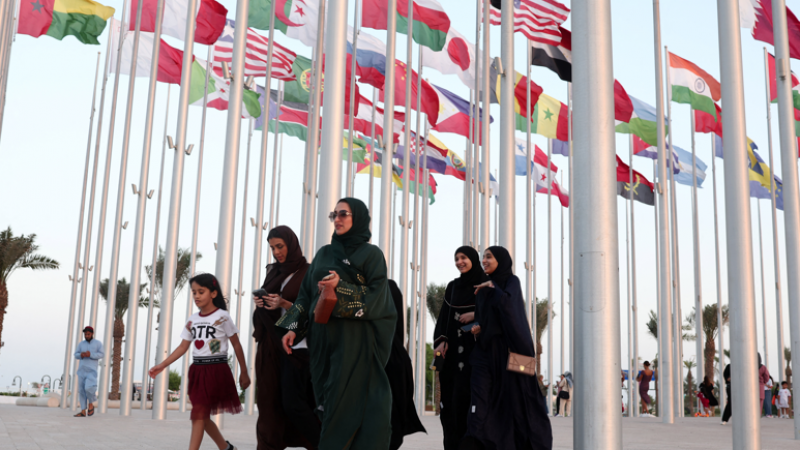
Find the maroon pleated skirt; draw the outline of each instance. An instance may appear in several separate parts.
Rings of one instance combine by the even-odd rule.
[[[235,414],[242,412],[242,406],[231,370],[227,363],[207,364],[199,364],[195,363],[190,366],[188,384],[188,394],[192,405],[191,420],[198,420],[209,419],[211,415],[224,413]]]

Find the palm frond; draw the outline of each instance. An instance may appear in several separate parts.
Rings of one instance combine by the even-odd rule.
[[[36,234],[15,236],[9,226],[6,230],[0,231],[0,281],[6,282],[11,274],[17,269],[22,268],[28,268],[34,270],[40,270],[55,269],[59,267],[59,263],[53,259],[42,255],[35,254],[39,247],[35,244]]]

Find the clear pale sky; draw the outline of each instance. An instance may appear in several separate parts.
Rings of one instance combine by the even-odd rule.
[[[0,227],[11,226],[15,233],[36,233],[40,252],[61,262],[60,270],[41,272],[19,270],[10,278],[8,307],[2,338],[6,345],[0,352],[0,390],[6,390],[15,375],[22,375],[25,385],[47,374],[57,378],[62,372],[71,284],[67,277],[72,272],[95,67],[98,52],[105,52],[107,31],[98,46],[86,46],[69,36],[62,42],[46,37],[18,36],[12,50],[9,82],[0,153],[4,175],[0,178]],[[655,105],[652,2],[617,0],[612,3],[614,76],[623,84],[629,94]],[[716,3],[678,0],[661,3],[662,43],[719,79]],[[429,283],[446,283],[458,275],[451,258],[461,242],[462,181],[437,174],[439,192],[430,210]],[[198,264],[198,271],[214,271],[221,178],[227,113],[209,109],[206,135],[198,248],[204,257]],[[657,309],[653,207],[635,204],[640,357],[652,360],[657,350],[656,341],[646,333],[647,312]],[[139,181],[148,79],[138,77],[135,89],[123,219],[131,224],[122,234],[119,276],[130,280],[136,203],[129,186]],[[742,29],[747,134],[758,144],[762,157],[768,158],[763,46]],[[697,135],[696,154],[709,165],[707,180],[699,194],[699,215],[703,303],[716,303],[710,135]],[[284,137],[280,222],[299,231],[303,141]],[[121,76],[111,170],[103,263],[90,274],[106,278],[109,273],[129,77]],[[762,201],[764,278],[770,371],[776,379],[778,369],[771,211],[769,201]],[[692,309],[694,292],[690,187],[678,185],[681,297],[684,318]],[[190,247],[200,131],[201,108],[190,107],[187,141],[195,144],[195,152],[186,159],[179,246]],[[554,321],[554,374],[563,370],[559,361],[562,308],[559,205],[554,201],[552,275],[556,317]],[[536,196],[537,297],[547,297],[547,196]],[[159,83],[148,190],[157,188],[168,86]],[[625,224],[624,201],[619,197],[621,343],[623,361],[627,358]],[[242,333],[249,333],[249,296],[258,281],[251,280],[253,253],[253,229],[248,223],[244,259]],[[456,28],[473,41],[475,36],[475,8],[455,0],[440,0]],[[755,291],[759,348],[763,355],[762,285],[760,276],[756,201],[752,201]],[[517,273],[523,275],[525,210],[524,177],[516,177]],[[689,106],[673,104],[673,144],[691,150]],[[533,66],[531,78],[549,94],[566,103],[568,86],[545,68]],[[718,159],[722,289],[723,303],[727,303],[725,217],[723,189],[724,163]],[[242,134],[233,277],[237,279],[247,136]],[[247,217],[254,217],[261,132],[254,134]],[[102,133],[98,195],[102,186],[114,75],[109,76]],[[445,76],[427,68],[422,76],[468,99],[469,91],[455,76]],[[167,151],[160,245],[164,245],[174,152]],[[152,257],[156,196],[147,202],[144,260],[147,265]],[[140,309],[134,380],[141,380],[146,312]],[[176,296],[172,343],[175,347],[186,313],[187,293]],[[499,161],[499,108],[494,104],[491,164],[496,168]],[[437,137],[464,158],[465,137],[440,132]],[[172,86],[167,132],[174,137],[179,89]],[[516,34],[515,69],[525,74],[525,40]],[[276,32],[276,41],[309,58],[311,49]],[[652,180],[652,160],[636,157],[633,167]],[[357,176],[355,196],[368,200],[368,176]],[[783,213],[778,211],[782,280],[786,279],[783,240]],[[617,153],[628,161],[628,137],[617,134]],[[492,57],[500,54],[499,27],[492,27]],[[406,36],[397,35],[397,58],[406,60]],[[100,200],[97,196],[91,266],[94,262]],[[684,345],[684,360],[695,359],[695,342]],[[122,0],[104,0],[104,4],[117,8],[116,18],[121,18]],[[567,158],[554,155],[553,162],[566,172]],[[194,53],[205,60],[208,47],[195,45]],[[535,134],[532,141],[546,151],[546,139]],[[235,2],[221,0],[234,18]],[[775,149],[775,172],[780,175],[780,153]],[[104,323],[105,303],[100,303],[98,324]],[[184,43],[166,36],[167,43],[182,49]],[[369,33],[385,40],[385,31],[364,30]],[[800,2],[788,1],[790,8],[800,12]],[[105,328],[99,324],[97,337],[105,340]],[[270,138],[268,167],[271,171],[272,142]],[[429,321],[427,337],[430,341],[434,323]],[[372,89],[365,86],[362,93],[370,98]],[[773,126],[773,139],[778,142],[777,125]],[[788,312],[785,288],[782,307]],[[783,322],[788,346],[788,321]],[[350,23],[355,2],[350,1]],[[266,248],[261,263],[266,265]]]

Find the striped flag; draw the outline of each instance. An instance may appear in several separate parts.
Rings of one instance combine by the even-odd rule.
[[[677,103],[690,104],[693,109],[698,109],[713,115],[715,111],[715,102],[719,101],[721,96],[721,88],[720,83],[705,71],[695,64],[670,52],[668,56],[669,64],[669,75],[672,83],[671,92],[671,100]]]
[[[251,27],[247,31],[245,69],[244,76],[265,77],[269,40],[255,32]],[[222,62],[232,64],[234,31],[235,27],[235,20],[227,19],[224,30],[214,45],[212,63],[216,75],[222,75]],[[292,81],[297,79],[291,69],[297,55],[292,51],[274,41],[273,46],[272,69],[272,78],[287,81]]]
[[[558,46],[561,41],[561,33],[559,28],[566,20],[570,11],[565,5],[553,0],[514,0],[514,32],[520,32],[532,41]],[[501,22],[501,0],[491,0],[490,17],[490,24],[499,26]]]

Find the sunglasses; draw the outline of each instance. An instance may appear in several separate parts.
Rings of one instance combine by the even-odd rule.
[[[350,212],[345,210],[341,210],[339,211],[335,211],[331,212],[328,216],[331,222],[334,222],[337,217],[337,215],[340,219],[344,219],[348,216],[353,216],[352,212]]]

